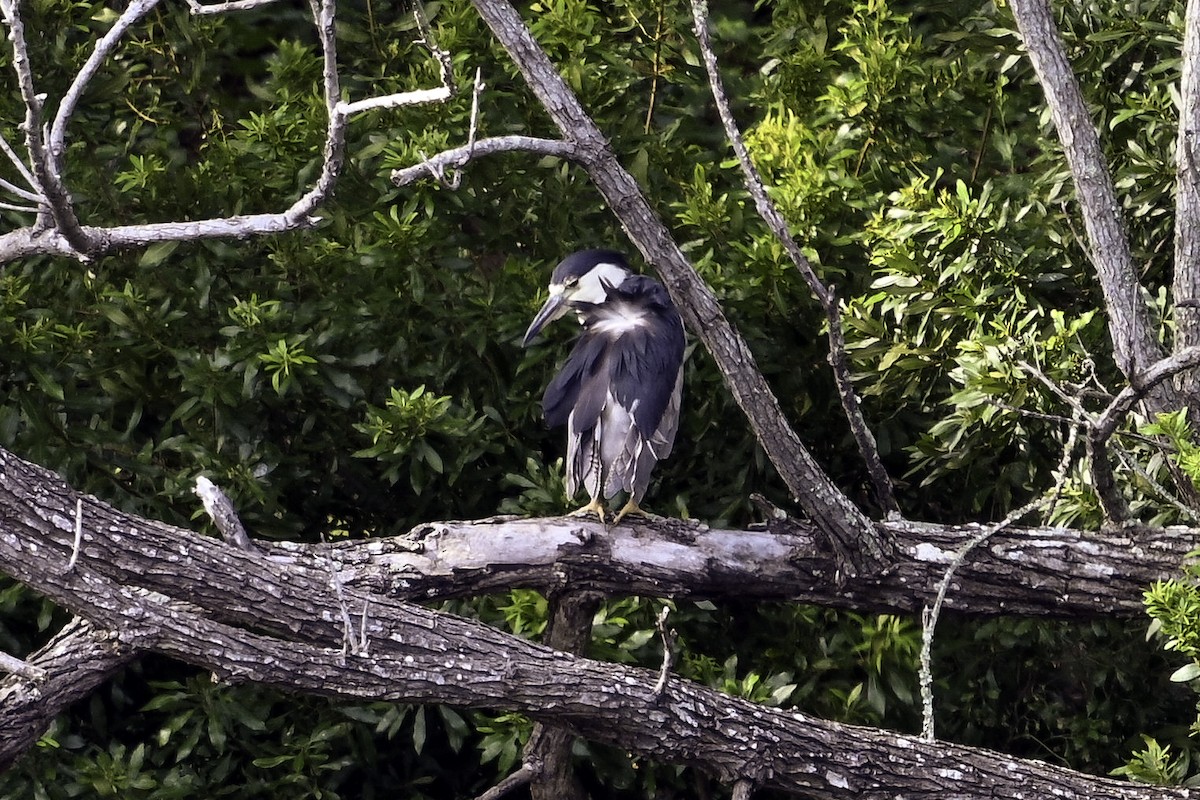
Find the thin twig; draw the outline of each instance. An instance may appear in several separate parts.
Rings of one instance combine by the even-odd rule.
[[[1055,381],[1047,375],[1037,366],[1023,359],[1019,359],[1016,363],[1025,372],[1039,381],[1061,400],[1072,408],[1078,417],[1089,422],[1095,421],[1094,415],[1087,411],[1076,397],[1066,391]]]
[[[39,202],[45,202],[44,195],[40,194],[36,180],[29,168],[18,155],[6,138],[0,134],[0,148],[32,189],[30,196],[25,198]]]
[[[359,655],[365,657],[369,656],[369,643],[368,626],[370,603],[369,598],[364,599],[362,611],[360,617],[360,622],[358,643],[359,647]]]
[[[323,531],[320,536],[322,544],[327,545],[322,549],[329,571],[330,581],[339,609],[342,620],[343,636],[343,644],[342,653],[343,659],[347,654],[362,655],[362,642],[358,639],[343,589],[339,566],[332,557],[332,549],[328,545],[328,541]],[[363,621],[365,622],[366,612],[364,607]]]
[[[0,178],[0,188],[13,194],[22,199],[39,204],[44,202],[44,198],[35,192],[27,190],[8,181]]]
[[[460,168],[477,158],[498,153],[513,152],[528,152],[545,156],[551,156],[570,161],[578,161],[580,157],[577,145],[563,140],[555,140],[519,135],[509,135],[478,140],[472,145],[466,145],[440,153],[415,165],[392,171],[391,178],[393,184],[401,188],[431,176],[440,181],[444,181],[444,175],[447,170]]]
[[[708,75],[713,97],[727,134],[742,169],[745,185],[754,200],[757,211],[779,241],[823,308],[829,330],[829,362],[832,367],[841,402],[852,432],[871,479],[877,500],[889,516],[898,517],[900,512],[891,481],[882,463],[875,440],[863,416],[860,403],[852,382],[841,319],[841,304],[834,288],[823,283],[791,234],[787,222],[767,194],[764,183],[749,153],[731,109],[719,71],[708,28],[708,10],[706,0],[691,0],[694,27]]]
[[[1124,449],[1116,449],[1116,453],[1124,467],[1134,473],[1145,482],[1160,499],[1174,507],[1186,517],[1193,520],[1200,520],[1200,511],[1187,505],[1152,476]]]
[[[0,651],[0,671],[38,682],[43,681],[47,676],[46,670]]]
[[[74,529],[74,538],[72,552],[67,567],[68,572],[73,570],[76,566],[81,548],[82,538],[82,497],[78,497],[76,503]]]
[[[469,121],[468,140],[468,157],[473,156],[478,134],[478,126],[480,99],[485,86],[482,80],[482,69],[477,67],[472,95],[472,104]],[[452,179],[452,188],[457,190],[461,182],[461,171],[456,171]]]
[[[479,796],[476,800],[498,800],[505,795],[530,783],[540,774],[540,766],[526,762],[519,769],[507,776],[498,783]]]
[[[1200,365],[1200,346],[1192,346],[1158,361],[1142,372],[1132,376],[1129,385],[1119,393],[1098,417],[1093,418],[1088,430],[1087,447],[1090,458],[1093,484],[1106,516],[1118,522],[1128,519],[1130,515],[1128,506],[1116,485],[1112,464],[1108,454],[1107,442],[1136,404],[1174,375]],[[1191,481],[1181,470],[1174,470],[1181,489],[1187,494],[1186,488],[1181,481]]]
[[[203,4],[195,0],[188,0],[189,11],[194,15],[208,15],[247,10],[271,4],[278,0],[231,0],[225,2],[210,4]]]
[[[670,606],[664,604],[656,619],[656,628],[663,646],[663,657],[659,672],[659,675],[654,687],[654,693],[656,697],[661,697],[666,688],[674,660],[674,648],[677,637],[675,629],[669,631],[666,627],[666,621],[670,612]]]
[[[923,713],[922,738],[930,742],[935,741],[933,683],[931,656],[933,639],[944,601],[953,576],[972,552],[990,538],[1033,511],[1044,507],[1053,508],[1061,495],[1062,487],[1068,475],[1078,437],[1078,428],[1070,425],[1066,444],[1057,469],[1058,477],[1051,495],[1040,497],[1011,512],[1001,521],[985,528],[960,549],[944,572],[932,607],[927,607],[922,616],[922,644],[919,661],[919,678]]]

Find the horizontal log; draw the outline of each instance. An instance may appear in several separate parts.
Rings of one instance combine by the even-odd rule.
[[[1159,800],[1188,797],[1190,792],[1118,782],[965,746],[925,742],[913,736],[830,722],[793,711],[762,707],[677,678],[658,688],[656,672],[576,657],[506,634],[479,622],[434,611],[352,585],[331,586],[333,570],[307,566],[298,559],[260,554],[120,512],[90,498],[83,505],[84,550],[71,568],[75,494],[52,474],[0,452],[0,568],[87,620],[98,630],[114,631],[127,649],[163,653],[229,678],[324,695],[487,708],[517,712],[656,760],[696,766],[730,782],[744,780],[814,798],[1028,798]],[[366,638],[352,648],[339,606]],[[95,659],[85,648],[79,660]]]

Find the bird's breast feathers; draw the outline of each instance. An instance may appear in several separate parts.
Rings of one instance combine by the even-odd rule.
[[[587,322],[589,332],[613,336],[618,336],[622,334],[647,327],[649,323],[647,316],[647,310],[621,301],[612,301],[596,308]]]

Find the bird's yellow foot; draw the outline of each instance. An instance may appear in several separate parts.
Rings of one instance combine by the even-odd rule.
[[[652,516],[642,509],[635,500],[630,499],[616,514],[611,524],[613,526],[619,524],[622,519],[630,514],[643,517],[648,517]]]
[[[585,516],[590,513],[594,513],[602,524],[606,522],[605,509],[599,498],[593,498],[588,504],[576,510],[569,513],[568,516]]]

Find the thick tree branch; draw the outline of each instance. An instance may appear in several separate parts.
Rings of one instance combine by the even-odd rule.
[[[766,708],[679,679],[659,688],[655,671],[591,661],[507,635],[480,623],[372,595],[371,654],[344,654],[330,588],[315,585],[305,570],[278,559],[252,555],[215,540],[200,548],[201,537],[114,511],[93,500],[87,519],[100,522],[85,538],[84,556],[74,571],[66,569],[71,523],[60,512],[78,496],[58,479],[7,456],[0,481],[4,502],[0,535],[0,567],[99,627],[117,631],[124,646],[171,656],[228,678],[324,695],[490,708],[518,713],[654,759],[699,767],[730,783],[742,781],[817,798],[910,798],[1021,797],[1163,799],[1189,796],[1186,791],[1114,782],[969,747],[922,742],[916,737],[828,722],[790,711]],[[130,561],[114,566],[103,546],[116,542],[134,553],[166,532],[184,537],[173,547],[153,552],[154,568]],[[136,576],[179,575],[170,594],[144,587]],[[366,603],[368,595],[347,586],[350,603]],[[185,576],[210,584],[206,593],[194,592]],[[256,566],[258,571],[230,571],[230,566]]]
[[[757,212],[766,223],[808,285],[822,307],[828,326],[829,352],[828,360],[832,368],[843,410],[871,480],[877,502],[889,516],[900,517],[900,509],[894,494],[892,483],[882,463],[876,442],[863,416],[860,403],[852,382],[841,317],[841,304],[834,287],[824,284],[791,234],[788,223],[768,195],[763,180],[751,157],[729,103],[711,41],[708,22],[708,6],[706,0],[692,0],[691,5],[695,31],[718,112],[743,173],[744,183],[754,201]]]
[[[1125,375],[1131,378],[1162,358],[1148,308],[1143,299],[1113,183],[1100,146],[1098,135],[1071,67],[1048,0],[1013,0],[1013,14],[1035,71],[1041,83],[1073,177],[1089,242],[1087,247],[1105,296],[1115,360]],[[1155,410],[1179,408],[1175,393],[1169,385],[1161,385],[1151,398]]]
[[[1200,345],[1200,0],[1187,0],[1184,36],[1181,51],[1181,77],[1179,91],[1179,122],[1176,143],[1176,193],[1173,291],[1174,309],[1175,352]],[[1200,372],[1192,369],[1181,374],[1177,383],[1183,396],[1194,410],[1200,410]]]
[[[784,415],[778,401],[756,365],[752,352],[727,320],[711,290],[697,274],[634,179],[619,162],[605,138],[507,0],[473,0],[476,9],[508,53],[564,137],[578,148],[584,168],[645,258],[658,269],[690,329],[700,338],[720,369],[735,400],[747,416],[758,439],[797,501],[828,537],[841,562],[840,576],[880,572],[887,566],[892,548],[885,531],[872,525],[860,510],[836,487],[804,447]]]
[[[576,779],[572,763],[572,747],[575,737],[570,730],[543,723],[536,723],[524,750],[523,759],[524,765],[535,765],[538,772],[531,785],[531,800],[586,800],[587,793]],[[580,592],[566,590],[550,595],[549,621],[542,641],[547,647],[576,655],[583,655],[592,638],[593,620],[603,599],[603,595],[593,592]]]
[[[0,773],[6,769],[43,734],[54,718],[70,704],[86,697],[133,658],[132,651],[119,643],[115,634],[100,630],[90,623],[77,617],[71,621],[48,643],[27,660],[44,674],[35,682],[16,676],[10,676],[0,680],[0,766]]]
[[[286,621],[287,629],[304,634],[310,622],[289,612],[304,596],[329,593],[329,562],[336,563],[345,589],[398,599],[437,599],[528,587],[550,592],[567,588],[617,595],[795,600],[856,609],[918,611],[935,598],[941,576],[963,545],[985,529],[979,526],[954,527],[904,522],[886,524],[899,545],[896,567],[884,576],[851,580],[840,590],[832,584],[833,561],[812,524],[775,519],[764,530],[730,531],[681,522],[607,528],[576,518],[429,523],[405,537],[316,545],[270,544],[268,557],[160,523],[140,521],[85,496],[83,544],[79,561],[121,583],[185,597],[194,605],[234,621],[250,621],[267,612]],[[1095,532],[1056,528],[1008,529],[996,535],[957,572],[946,599],[946,608],[978,614],[1024,614],[1080,618],[1141,614],[1140,594],[1151,581],[1176,574],[1186,554],[1200,542],[1200,533],[1190,529],[1135,528]],[[55,475],[0,450],[0,537],[23,535],[69,558],[73,549],[76,494]],[[213,576],[239,576],[232,591]],[[14,564],[0,564],[5,572],[19,576]],[[164,559],[179,566],[168,571],[158,567]]]

